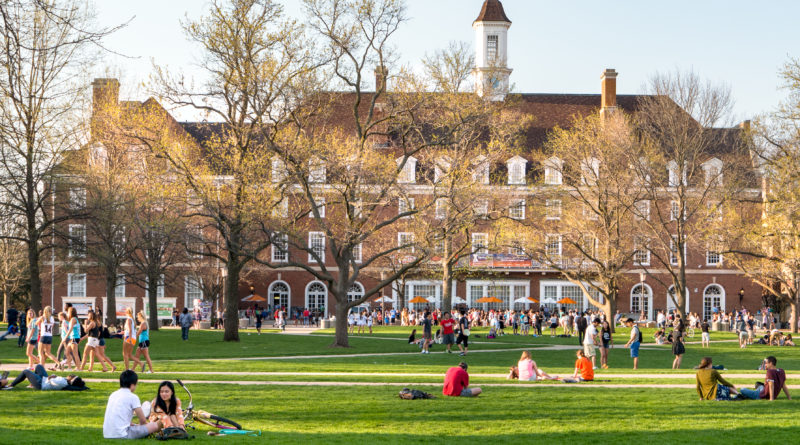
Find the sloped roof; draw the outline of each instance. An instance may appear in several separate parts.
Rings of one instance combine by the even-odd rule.
[[[504,11],[502,4],[499,0],[486,0],[483,5],[479,15],[473,23],[482,21],[493,22],[504,22],[511,23]]]

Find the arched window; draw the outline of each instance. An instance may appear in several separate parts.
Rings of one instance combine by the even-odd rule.
[[[703,293],[703,319],[711,319],[715,312],[720,312],[725,310],[725,294],[724,289],[719,285],[714,284],[707,286]]]
[[[630,309],[632,313],[638,315],[644,312],[648,319],[652,319],[652,293],[648,285],[637,284],[631,289]]]
[[[361,299],[364,295],[364,291],[363,286],[357,282],[352,285],[348,291],[347,295],[348,299],[348,302],[352,302]]]
[[[280,307],[289,308],[290,295],[290,291],[287,283],[280,281],[276,281],[271,284],[269,291],[269,295],[271,298],[271,303]]]
[[[678,308],[673,301],[673,295],[677,301],[677,297],[674,293],[674,286],[670,286],[667,292],[667,296],[666,305],[667,311]],[[689,301],[690,296],[688,288],[686,288],[684,294],[686,299],[685,302],[685,311],[689,311]]]
[[[325,310],[327,295],[327,288],[323,283],[316,281],[309,284],[306,289],[306,307],[312,311],[317,310],[324,312]]]

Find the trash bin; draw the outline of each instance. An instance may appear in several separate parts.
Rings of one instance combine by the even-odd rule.
[[[331,327],[331,320],[329,319],[322,319],[320,323],[320,327],[323,329],[327,329]]]
[[[721,321],[719,330],[727,332],[728,331],[730,331],[730,323],[726,322],[722,322]]]
[[[249,320],[246,318],[240,318],[239,321],[239,329],[245,329],[247,328],[249,324]]]
[[[711,326],[711,330],[714,331],[720,331],[721,329],[721,323],[719,322],[712,322]]]

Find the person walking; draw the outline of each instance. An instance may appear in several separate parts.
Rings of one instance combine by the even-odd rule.
[[[452,353],[451,349],[453,344],[455,343],[454,329],[456,322],[451,317],[451,313],[446,311],[443,316],[441,323],[442,333],[442,342],[446,345],[446,349],[447,353]]]
[[[140,355],[143,355],[149,368],[148,374],[153,374],[153,367],[149,352],[150,343],[149,334],[149,326],[144,311],[140,311],[137,315],[137,318],[140,324],[137,331],[138,343],[137,350],[133,359],[135,363],[134,367],[141,365],[143,373],[146,366],[139,360]]]
[[[459,332],[456,342],[460,350],[460,356],[465,356],[468,351],[468,344],[470,332],[470,323],[465,311],[462,309],[460,312],[460,316],[458,324]]]
[[[596,348],[598,332],[597,327],[599,324],[599,319],[593,319],[591,324],[584,328],[583,339],[583,347],[584,357],[591,360],[592,368],[597,370],[596,361]],[[585,321],[585,317],[581,316],[580,319]]]
[[[26,344],[28,329],[27,321],[28,317],[27,314],[27,310],[24,316],[19,316],[19,330],[18,343],[18,347],[21,348]]]
[[[33,369],[36,364],[39,364],[38,354],[33,351],[35,351],[39,341],[39,328],[38,323],[39,319],[33,309],[27,310],[26,324],[28,328],[27,338],[25,339],[26,345],[26,354],[28,358],[28,368]]]
[[[604,369],[608,369],[608,356],[609,348],[613,340],[612,336],[611,329],[609,322],[607,320],[602,323],[601,336],[601,367]]]
[[[429,347],[431,342],[432,336],[432,323],[429,312],[425,312],[421,323],[423,328],[423,337],[422,354],[429,354]]]
[[[181,328],[182,341],[188,341],[189,337],[189,331],[192,325],[192,315],[187,308],[183,308],[182,312],[178,318],[178,323]]]
[[[673,362],[672,369],[680,369],[683,354],[685,353],[685,349],[683,337],[684,337],[684,325],[682,320],[678,321],[678,326],[673,333],[672,353],[675,357]]]
[[[586,335],[587,328],[589,327],[589,323],[587,321],[585,313],[577,315],[575,322],[577,326],[578,335],[578,339],[579,345],[586,345],[585,339]],[[592,354],[592,359],[594,362],[594,357]]]
[[[131,307],[125,307],[125,313],[126,315],[123,321],[123,360],[126,371],[130,369],[130,362],[133,358],[133,349],[136,344],[135,325],[133,318],[133,311]]]
[[[629,318],[625,321],[625,325],[631,329],[631,333],[629,341],[624,346],[630,348],[630,355],[633,360],[633,368],[634,370],[638,369],[639,355],[639,350],[641,342],[641,332],[638,326],[634,322],[633,318]]]

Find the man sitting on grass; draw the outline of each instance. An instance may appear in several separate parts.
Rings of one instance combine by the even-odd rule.
[[[586,356],[584,350],[578,350],[576,353],[577,359],[575,363],[575,369],[573,375],[569,378],[562,379],[563,382],[568,383],[574,383],[586,381],[593,381],[594,375],[593,367],[591,361]]]
[[[449,368],[445,376],[443,391],[443,395],[458,397],[475,397],[482,393],[481,388],[468,388],[469,382],[469,377],[467,371],[468,366],[465,362],[461,362],[458,366]]]
[[[762,399],[775,400],[783,389],[788,399],[791,399],[786,382],[786,375],[784,370],[776,367],[777,360],[774,356],[770,356],[765,359],[766,374],[765,381],[765,385],[755,389],[741,388],[739,393],[750,399]]]
[[[120,374],[120,389],[110,395],[105,413],[103,427],[103,436],[107,439],[136,439],[143,438],[164,428],[160,422],[148,422],[142,410],[139,398],[134,394],[138,380],[137,374],[131,370],[126,370]],[[139,420],[139,425],[131,424],[131,417],[135,414]]]

